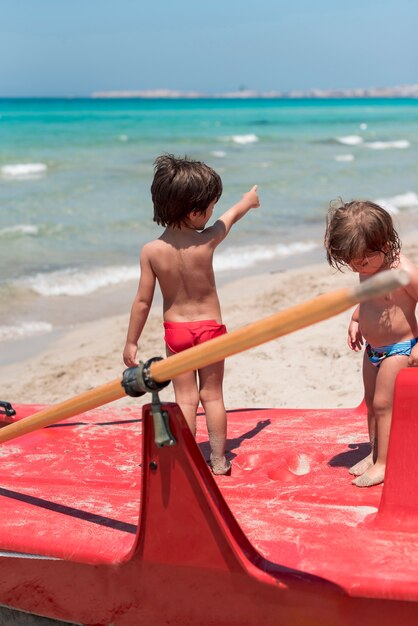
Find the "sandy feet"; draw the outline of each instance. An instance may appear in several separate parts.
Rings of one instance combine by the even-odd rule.
[[[362,474],[352,481],[352,485],[353,484],[359,487],[369,487],[383,483],[385,474],[385,466],[377,463],[370,467]]]
[[[349,469],[349,473],[355,476],[359,476],[361,475],[369,469],[373,464],[373,453],[371,452],[368,456],[358,462]]]
[[[224,456],[219,458],[215,457],[211,454],[210,459],[210,465],[212,469],[213,474],[218,475],[229,475],[231,472],[231,464]]]

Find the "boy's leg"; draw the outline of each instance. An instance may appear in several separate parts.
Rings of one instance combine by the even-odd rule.
[[[199,393],[196,378],[196,372],[188,372],[173,379],[173,384],[176,401],[180,408],[194,437],[196,434],[196,416],[199,399]],[[167,347],[166,352],[169,357],[172,353]]]
[[[224,404],[222,387],[224,372],[224,362],[223,361],[208,366],[199,370],[199,376],[200,398],[205,412],[210,445],[211,449],[211,461],[212,469],[215,474],[224,474],[228,472],[230,468],[230,464],[225,460],[225,452],[227,429],[227,418]]]
[[[393,398],[395,380],[397,375],[400,370],[408,365],[408,356],[400,356],[396,355],[387,358],[381,363],[376,380],[375,392],[373,406],[376,420],[378,445],[376,462],[363,474],[356,479],[353,483],[361,487],[366,486],[370,486],[382,483],[384,479],[392,416]]]
[[[371,452],[364,458],[349,469],[349,473],[356,476],[363,474],[367,469],[373,465],[376,448],[376,420],[374,414],[373,404],[378,368],[371,363],[365,351],[363,358],[363,372],[364,398],[367,409],[367,415],[369,438],[371,446]]]

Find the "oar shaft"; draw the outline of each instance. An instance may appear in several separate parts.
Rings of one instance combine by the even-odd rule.
[[[157,382],[162,382],[176,377],[191,370],[195,370],[220,361],[231,355],[239,353],[337,314],[345,310],[356,302],[348,290],[344,289],[339,291],[324,295],[305,303],[293,307],[233,331],[227,334],[174,355],[167,359],[153,363],[150,368],[151,378]]]
[[[311,300],[307,301],[219,337],[172,356],[168,359],[153,363],[150,368],[151,378],[157,382],[169,380],[184,373],[215,363],[228,357],[318,322],[338,314],[356,304],[372,297],[377,297],[402,286],[409,282],[409,276],[403,269],[381,273],[351,289],[343,289],[321,295]]]
[[[31,416],[0,429],[0,444],[38,429],[96,408],[102,405],[119,399],[125,395],[120,379],[115,380],[72,398],[42,410]]]

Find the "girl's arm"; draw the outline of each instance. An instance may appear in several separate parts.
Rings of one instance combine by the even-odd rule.
[[[126,342],[123,354],[123,361],[128,367],[138,366],[137,357],[138,342],[149,314],[155,289],[156,277],[152,269],[148,252],[148,246],[143,247],[140,257],[140,267],[141,273],[138,288],[131,310]]]
[[[412,349],[409,357],[408,364],[409,367],[418,367],[418,342]]]
[[[348,336],[347,341],[349,348],[355,351],[361,351],[363,344],[363,337],[360,329],[359,322],[359,317],[360,305],[357,306],[352,315],[350,323],[348,329]]]
[[[418,302],[418,269],[416,265],[410,260],[405,258],[402,267],[407,270],[410,276],[410,282],[405,288],[408,294],[412,297],[415,302]],[[408,363],[408,367],[418,367],[418,343],[412,348]]]

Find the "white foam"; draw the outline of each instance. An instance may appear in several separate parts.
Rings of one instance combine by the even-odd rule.
[[[72,268],[48,273],[39,273],[32,277],[18,280],[19,282],[29,286],[33,291],[43,296],[76,296],[88,294],[107,286],[118,284],[131,280],[138,279],[139,271],[137,266],[109,266],[111,267],[93,268],[86,270],[80,270]]]
[[[120,134],[122,135],[118,135],[120,136],[118,137],[121,142],[125,142],[128,141],[129,138],[128,135],[124,134]]]
[[[366,130],[368,126],[367,123],[361,123],[360,125],[360,129],[362,130]]]
[[[211,152],[211,155],[218,158],[224,158],[226,155],[226,151],[216,150]]]
[[[0,237],[16,236],[23,235],[37,235],[39,232],[39,227],[34,225],[28,224],[21,224],[17,225],[0,229]]]
[[[335,160],[339,162],[350,162],[354,160],[354,156],[351,154],[346,154],[344,155],[339,155],[335,156]]]
[[[34,321],[30,322],[23,322],[17,325],[10,325],[0,326],[0,341],[22,338],[33,335],[49,333],[53,329],[52,325],[46,322]]]
[[[99,289],[133,280],[138,280],[139,276],[138,266],[110,266],[101,268],[97,267],[84,270],[72,268],[46,273],[39,273],[33,276],[19,279],[14,283],[28,288],[42,296],[80,296],[92,293]],[[305,253],[318,247],[318,244],[312,241],[300,241],[287,244],[279,244],[264,246],[255,246],[229,248],[217,254],[214,260],[214,267],[216,271],[223,271],[239,269],[256,265],[259,262]]]
[[[364,146],[368,148],[377,150],[394,149],[405,149],[409,148],[411,144],[408,140],[394,140],[392,141],[384,141],[364,142]]]
[[[259,141],[259,138],[254,134],[247,134],[243,135],[234,135],[230,138],[234,143],[241,144],[241,145],[254,143]]]
[[[214,259],[214,269],[217,271],[225,271],[254,266],[259,262],[305,253],[318,247],[318,244],[312,241],[305,242],[296,242],[288,244],[279,244],[267,246],[252,246],[237,248],[229,248],[224,251],[217,254]]]
[[[27,177],[38,176],[46,172],[47,168],[47,165],[43,163],[23,163],[19,164],[15,164],[5,165],[1,167],[0,171],[3,176],[9,178],[23,178]]]
[[[345,145],[358,145],[363,143],[363,138],[357,135],[347,135],[349,136],[338,137],[336,138],[337,142],[338,142]]]
[[[418,195],[414,192],[406,192],[406,193],[387,198],[382,198],[375,200],[376,204],[380,205],[388,211],[395,214],[399,213],[399,209],[408,208],[418,208]]]

